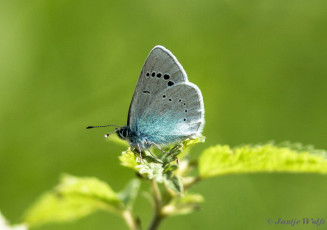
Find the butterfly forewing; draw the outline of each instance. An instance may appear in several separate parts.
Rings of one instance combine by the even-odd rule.
[[[135,89],[131,104],[129,109],[128,118],[128,125],[133,130],[138,127],[137,122],[144,112],[155,99],[160,92],[179,83],[187,81],[187,76],[183,68],[179,63],[172,53],[165,48],[161,46],[155,46],[151,51],[143,67]]]

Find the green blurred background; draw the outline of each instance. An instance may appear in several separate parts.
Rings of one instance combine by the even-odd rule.
[[[85,130],[86,125],[111,124],[125,125],[130,101],[142,66],[150,50],[157,44],[165,46],[175,54],[188,74],[190,80],[199,86],[203,93],[206,112],[206,122],[204,134],[207,138],[206,143],[197,145],[193,150],[194,157],[211,144],[225,144],[235,146],[246,143],[263,143],[270,140],[299,142],[314,145],[318,148],[327,149],[327,12],[327,2],[323,0],[262,0],[178,1],[174,0],[144,1],[85,1],[69,0],[7,1],[1,0],[0,8],[0,209],[11,222],[17,222],[26,208],[41,194],[55,185],[60,174],[64,172],[79,176],[94,176],[106,181],[118,192],[135,175],[132,171],[119,165],[118,157],[122,148],[104,140],[103,135],[112,129]],[[291,174],[258,174],[217,177],[203,182],[193,188],[194,192],[202,193],[206,200],[201,211],[190,215],[170,218],[163,223],[162,229],[242,229],[251,230],[274,229],[289,229],[289,226],[269,226],[266,222],[268,218],[327,218],[327,177],[319,175]],[[44,230],[128,229],[119,217],[100,212],[74,223],[44,226],[37,229]],[[146,225],[152,216],[152,210],[145,198],[141,197],[136,201],[136,210]],[[295,229],[317,229],[313,226],[300,225]],[[319,229],[327,228],[327,223]],[[148,189],[145,182],[143,188]]]

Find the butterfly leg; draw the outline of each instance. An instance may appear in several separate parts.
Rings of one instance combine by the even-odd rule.
[[[139,153],[140,159],[141,163],[142,161],[142,154],[141,149],[139,144],[137,144],[137,149]]]
[[[156,156],[149,150],[148,151],[152,157],[156,159],[156,160],[160,162],[160,159]]]
[[[137,152],[135,148],[131,148],[131,150],[136,156],[140,156],[140,160],[142,161],[142,157],[140,153],[138,151]]]
[[[162,152],[166,154],[169,154],[169,152],[167,152],[161,149],[160,146],[159,147],[156,143],[152,142],[151,144],[155,146],[157,148]]]
[[[155,143],[151,143],[156,147],[162,152],[166,154],[170,154],[172,157],[172,153],[171,152],[167,152],[161,149],[160,146],[159,146]],[[179,160],[177,156],[175,156],[176,158],[176,163],[179,164]],[[152,155],[152,154],[150,151],[151,155]]]
[[[131,148],[131,150],[134,154],[139,156],[140,158],[141,163],[143,159],[142,158],[141,149],[139,145],[137,145],[137,148]]]

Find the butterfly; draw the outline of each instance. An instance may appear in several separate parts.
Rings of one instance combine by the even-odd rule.
[[[194,84],[189,82],[185,71],[174,55],[165,47],[158,45],[153,48],[148,56],[142,69],[131,101],[128,113],[127,125],[116,129],[115,131],[119,138],[127,141],[134,152],[135,148],[139,153],[152,147],[156,147],[162,151],[161,147],[167,146],[184,140],[188,138],[193,138],[201,135],[204,124],[204,109],[203,98],[200,89]],[[104,127],[108,126],[90,126],[86,128]]]

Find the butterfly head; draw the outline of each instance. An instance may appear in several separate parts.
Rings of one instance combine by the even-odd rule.
[[[117,136],[123,140],[125,140],[129,143],[132,148],[135,148],[140,146],[143,147],[142,140],[136,133],[131,130],[128,126],[125,126],[118,129],[116,129],[116,132]]]
[[[118,137],[124,140],[126,140],[128,137],[130,132],[130,128],[126,126],[125,126],[123,127],[122,127],[118,129],[116,129],[116,134],[117,132]]]

